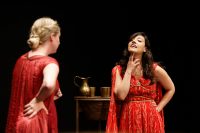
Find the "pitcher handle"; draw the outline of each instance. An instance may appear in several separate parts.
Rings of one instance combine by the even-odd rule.
[[[74,85],[77,85],[75,86],[80,87],[77,83],[76,80],[77,78],[81,78],[79,76],[75,76],[74,79]]]

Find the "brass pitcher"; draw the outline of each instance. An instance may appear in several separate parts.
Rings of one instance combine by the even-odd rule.
[[[86,96],[90,96],[90,88],[88,84],[88,79],[91,77],[88,77],[84,78],[86,77],[75,76],[74,79],[74,84],[81,89],[80,90],[80,91],[82,95]],[[76,79],[78,78],[82,80],[82,84],[81,87],[78,83],[77,85]]]

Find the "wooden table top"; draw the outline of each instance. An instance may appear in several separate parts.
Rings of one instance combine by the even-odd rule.
[[[94,96],[92,97],[90,96],[75,96],[74,99],[77,100],[91,101],[110,101],[110,97]]]

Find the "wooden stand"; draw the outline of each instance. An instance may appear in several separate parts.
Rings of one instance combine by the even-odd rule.
[[[99,132],[101,132],[101,120],[106,120],[109,108],[110,97],[106,97],[96,96],[92,97],[82,96],[75,96],[74,99],[76,103],[76,133],[79,133],[79,112],[84,112],[86,114],[87,118],[91,120],[95,120],[99,121],[98,128]]]

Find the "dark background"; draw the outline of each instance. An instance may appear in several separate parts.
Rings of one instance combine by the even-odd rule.
[[[129,36],[136,31],[142,31],[146,32],[150,40],[154,59],[162,62],[174,82],[176,89],[174,97],[165,108],[165,123],[167,132],[193,132],[198,131],[199,109],[198,110],[199,98],[199,92],[198,82],[196,77],[198,68],[196,62],[198,62],[198,47],[199,43],[198,39],[199,23],[197,19],[199,15],[196,7],[186,3],[155,3],[136,3],[117,1],[110,2],[98,1],[83,2],[78,1],[61,3],[56,3],[54,0],[54,3],[37,3],[29,2],[21,4],[7,4],[1,5],[0,14],[0,34],[1,38],[0,45],[1,50],[0,55],[1,59],[0,63],[0,86],[1,90],[0,111],[0,120],[1,132],[4,132],[8,108],[9,101],[12,70],[16,60],[19,56],[29,50],[26,40],[28,39],[29,30],[34,21],[39,17],[48,16],[58,20],[61,27],[61,44],[56,54],[51,56],[56,58],[60,64],[60,71],[59,78],[61,89],[63,93],[63,97],[56,102],[57,107],[60,131],[75,132],[75,109],[74,96],[77,95],[78,89],[73,83],[73,78],[77,75],[85,77],[92,77],[89,81],[89,85],[98,87],[103,86],[110,86],[111,74],[111,70],[115,63],[119,58],[124,48],[127,47],[127,41]],[[88,127],[88,123],[82,121],[83,127]]]

